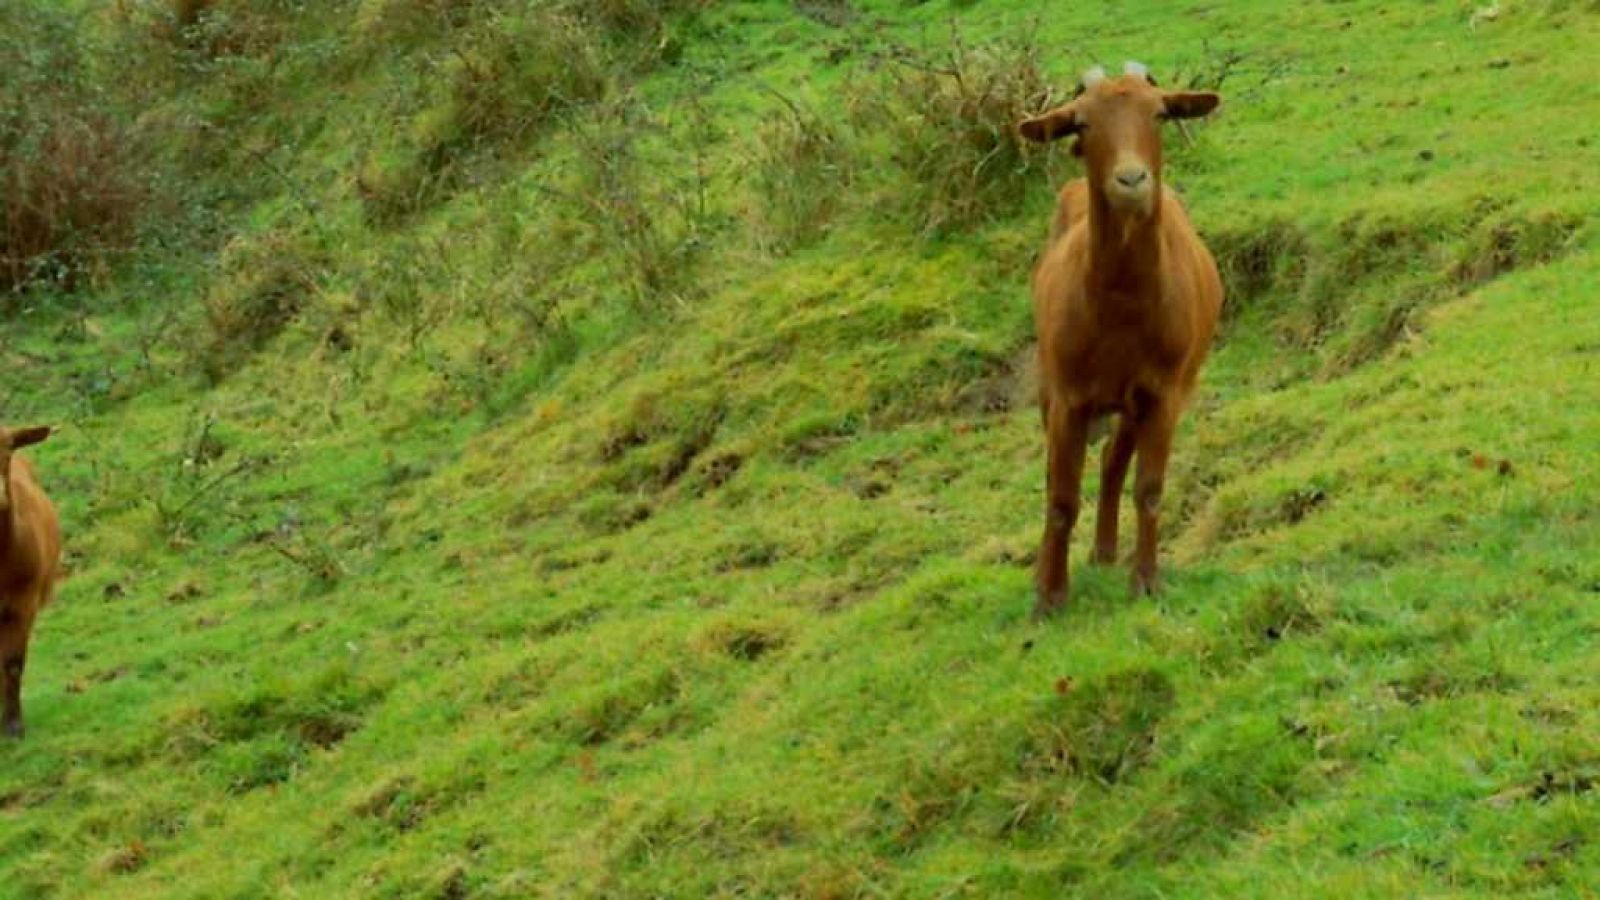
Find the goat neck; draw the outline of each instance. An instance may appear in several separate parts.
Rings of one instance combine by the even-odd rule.
[[[1160,180],[1157,174],[1153,185],[1154,199],[1146,213],[1116,208],[1094,178],[1090,179],[1090,200],[1088,214],[1089,240],[1089,263],[1087,277],[1092,299],[1097,301],[1110,295],[1157,296],[1162,268]]]

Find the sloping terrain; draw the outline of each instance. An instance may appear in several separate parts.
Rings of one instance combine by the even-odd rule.
[[[72,575],[37,629],[26,685],[27,741],[0,748],[0,891],[16,897],[485,896],[1580,896],[1600,879],[1600,452],[1599,191],[1600,11],[1585,3],[1248,3],[1186,6],[875,0],[514,2],[218,0],[214,3],[82,4],[67,23],[154,175],[139,237],[88,275],[0,300],[0,420],[66,426],[32,454],[65,515]],[[1168,172],[1224,266],[1230,307],[1204,387],[1178,438],[1164,524],[1165,593],[1131,601],[1124,571],[1088,567],[1083,533],[1073,545],[1074,606],[1044,625],[1027,620],[1042,499],[1043,443],[1031,397],[1026,275],[1071,155],[1019,147],[1007,128],[1090,65],[1141,59],[1164,83],[1218,86],[1225,109],[1186,138],[1167,132]]]

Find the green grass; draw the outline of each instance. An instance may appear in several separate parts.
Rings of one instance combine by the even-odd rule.
[[[65,423],[33,456],[64,513],[72,575],[38,627],[26,686],[27,742],[0,748],[0,892],[12,896],[1583,896],[1600,878],[1600,683],[1592,657],[1600,626],[1600,329],[1592,52],[1600,20],[1585,4],[1506,3],[1492,22],[1452,3],[1086,8],[992,2],[728,3],[668,14],[650,51],[602,29],[589,36],[608,80],[599,97],[554,110],[522,97],[491,120],[462,119],[448,48],[490,53],[537,22],[510,4],[470,4],[455,31],[387,32],[384,16],[418,5],[367,0],[284,17],[269,66],[238,63],[161,83],[150,119],[200,114],[226,137],[189,161],[215,222],[173,249],[148,248],[83,294],[36,297],[7,322],[0,418]],[[877,57],[887,41],[1004,69],[991,49],[1034,28],[1041,67],[1060,91],[1086,64],[1139,58],[1157,73],[1207,73],[1234,51],[1224,110],[1187,149],[1169,133],[1169,172],[1228,271],[1229,317],[1176,449],[1164,527],[1165,593],[1131,601],[1125,571],[1089,567],[1083,528],[1073,546],[1074,605],[1047,625],[1027,620],[1042,501],[1043,444],[1029,389],[1026,276],[1068,156],[1023,157],[986,177],[977,211],[950,200],[935,121],[970,121],[945,97],[922,118]],[[405,203],[362,196],[361,174],[418,189]],[[436,153],[438,129],[466,122],[476,136]]]

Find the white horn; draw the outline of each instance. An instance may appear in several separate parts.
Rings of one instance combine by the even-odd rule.
[[[1148,68],[1140,62],[1130,60],[1125,62],[1124,73],[1127,75],[1137,76],[1148,81],[1149,77]]]
[[[1081,78],[1082,84],[1086,87],[1090,87],[1106,78],[1106,73],[1103,67],[1096,66],[1084,72]]]

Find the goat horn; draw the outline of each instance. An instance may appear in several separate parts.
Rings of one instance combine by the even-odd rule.
[[[1081,81],[1086,88],[1106,78],[1106,73],[1103,67],[1096,66],[1083,73]]]
[[[1149,75],[1148,68],[1140,62],[1130,60],[1125,62],[1124,72],[1127,75],[1137,76],[1149,80]]]

